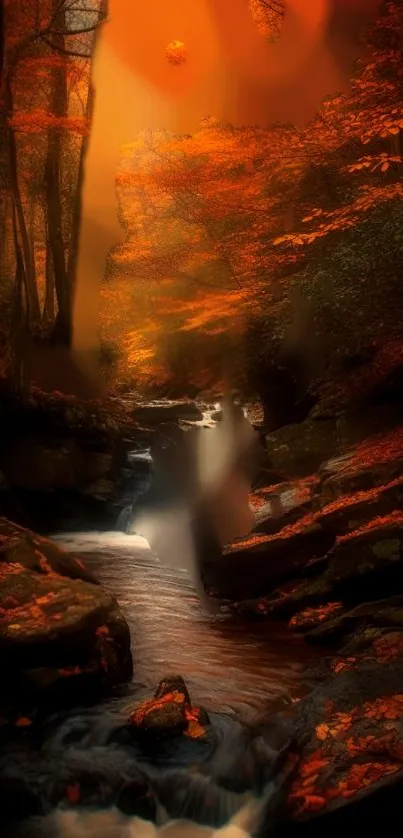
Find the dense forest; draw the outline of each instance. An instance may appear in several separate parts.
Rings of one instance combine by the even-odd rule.
[[[400,327],[401,219],[401,159],[402,9],[400,3],[386,3],[376,23],[367,34],[368,48],[356,69],[350,91],[325,101],[314,119],[303,132],[290,125],[275,125],[268,131],[249,127],[237,130],[208,118],[197,135],[179,138],[147,132],[125,148],[117,178],[122,222],[127,232],[126,244],[115,253],[110,263],[110,283],[124,274],[134,293],[134,309],[142,311],[138,330],[128,332],[126,362],[143,366],[144,374],[156,373],[206,385],[218,375],[225,357],[242,367],[245,350],[252,370],[275,357],[285,333],[295,342],[309,334],[309,354],[338,369],[345,359],[380,346],[389,354],[399,350]]]
[[[80,223],[80,208],[84,161],[93,105],[93,93],[90,81],[91,59],[97,28],[106,15],[106,2],[78,2],[7,0],[4,4],[4,18],[2,51],[4,55],[1,84],[1,132],[0,136],[1,178],[0,185],[1,227],[0,270],[2,375],[21,382],[30,374],[28,361],[34,341],[68,345],[71,339],[71,317]]]
[[[403,10],[400,1],[384,2],[380,16],[366,33],[367,47],[355,69],[350,91],[326,100],[305,130],[277,124],[267,130],[251,127],[233,128],[208,115],[195,135],[179,137],[146,130],[125,145],[117,178],[119,215],[127,239],[110,254],[103,284],[100,316],[101,356],[111,382],[173,392],[219,387],[227,374],[242,388],[262,394],[283,353],[293,354],[303,346],[304,377],[308,383],[344,377],[356,359],[377,357],[377,369],[395,365],[401,347],[401,152],[402,34]],[[90,82],[91,60],[97,28],[107,14],[107,2],[6,0],[3,53],[1,151],[1,345],[3,377],[24,378],[33,341],[69,345],[80,222],[81,186],[94,97]],[[271,40],[281,33],[284,4],[255,0],[250,5],[257,24]]]
[[[0,832],[14,838],[198,835],[313,838],[359,824],[364,833],[393,831],[400,816],[403,764],[403,0],[0,0],[0,673]]]

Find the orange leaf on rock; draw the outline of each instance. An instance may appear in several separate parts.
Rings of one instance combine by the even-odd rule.
[[[321,751],[319,750],[313,753],[309,756],[303,759],[299,765],[298,770],[299,775],[304,778],[317,774],[320,770],[328,765],[329,759],[324,757]]]
[[[322,723],[317,726],[315,730],[316,736],[320,741],[324,741],[328,738],[329,734],[329,727],[326,723]]]

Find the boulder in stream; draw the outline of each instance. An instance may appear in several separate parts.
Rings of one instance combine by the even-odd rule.
[[[39,700],[50,700],[50,696],[63,699],[71,694],[83,699],[89,691],[109,688],[130,678],[132,673],[132,663],[129,628],[114,598],[102,588],[80,559],[66,553],[51,541],[3,518],[0,521],[0,665],[7,678],[2,684],[2,704],[13,706],[17,712]]]
[[[182,677],[178,675],[171,675],[164,678],[159,684],[153,698],[140,702],[131,712],[129,716],[129,722],[136,730],[138,738],[147,743],[152,744],[159,741],[174,738],[183,734],[193,739],[201,739],[205,737],[207,728],[210,724],[210,720],[206,710],[192,705],[187,687]]]

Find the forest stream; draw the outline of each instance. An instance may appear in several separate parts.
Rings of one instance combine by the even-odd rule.
[[[213,614],[205,610],[187,570],[163,563],[152,551],[146,539],[137,534],[116,531],[69,531],[52,533],[51,539],[83,562],[116,599],[130,630],[133,659],[133,678],[130,684],[97,705],[73,707],[39,723],[31,736],[12,738],[3,753],[0,765],[5,791],[3,795],[6,819],[13,821],[17,806],[24,820],[14,835],[45,836],[55,834],[53,824],[45,819],[56,803],[66,802],[97,806],[110,805],[122,785],[144,771],[155,779],[162,767],[161,781],[164,785],[164,768],[180,769],[196,761],[214,760],[216,737],[225,744],[224,751],[218,749],[217,771],[223,753],[231,755],[235,746],[236,771],[241,787],[248,767],[249,744],[243,741],[242,725],[285,708],[307,692],[310,668],[318,658],[317,651],[306,645],[303,639],[270,621],[251,621],[231,616],[224,607]],[[173,674],[183,677],[194,705],[206,709],[212,721],[212,733],[201,743],[179,739],[171,754],[149,759],[130,738],[130,749],[125,748],[128,713],[140,699],[153,696],[158,684]],[[198,822],[225,823],[240,805],[236,793],[217,791],[217,800],[210,813],[206,813],[198,787],[190,794],[191,773],[181,780],[186,790],[185,798],[177,781],[169,816],[185,816],[183,805],[189,806],[186,814]],[[210,409],[203,412],[203,420],[186,423],[212,426],[214,420]],[[40,816],[36,824],[28,819],[31,814]],[[169,773],[161,793],[167,794]]]
[[[214,617],[204,612],[185,570],[163,567],[149,549],[146,541],[140,537],[114,533],[60,534],[54,538],[65,548],[84,558],[88,567],[96,572],[104,586],[116,596],[130,627],[134,660],[134,687],[153,692],[157,683],[166,674],[177,673],[183,676],[195,700],[212,710],[235,711],[245,717],[297,696],[301,689],[301,673],[313,659],[314,651],[305,645],[301,638],[276,628],[271,622],[254,623]]]
[[[337,543],[329,526],[306,526],[306,500],[301,501],[286,482],[280,495],[282,503],[301,518],[282,528],[288,533],[268,541],[264,551],[247,552],[243,567],[234,553],[223,553],[222,573],[214,593],[222,607],[209,609],[199,594],[189,558],[160,518],[162,539],[150,543],[141,534],[141,515],[137,520],[138,532],[123,532],[136,526],[136,508],[153,509],[147,487],[153,478],[159,488],[159,444],[176,438],[173,425],[211,427],[220,420],[216,407],[163,403],[145,404],[139,436],[127,434],[122,472],[128,475],[112,531],[88,522],[58,528],[49,541],[38,536],[34,557],[42,559],[35,590],[63,591],[58,621],[82,605],[71,593],[85,585],[84,597],[94,596],[97,623],[90,623],[91,632],[75,634],[78,653],[64,659],[62,643],[57,646],[59,684],[63,681],[61,701],[39,712],[23,708],[13,723],[3,724],[3,745],[0,755],[0,809],[11,830],[6,838],[92,838],[92,832],[63,832],[61,824],[96,809],[104,826],[110,816],[123,837],[131,822],[123,818],[142,817],[160,826],[179,817],[215,829],[229,822],[241,806],[245,792],[260,795],[259,822],[253,826],[256,835],[265,836],[272,817],[282,827],[284,793],[288,795],[286,819],[307,826],[310,836],[324,833],[320,817],[351,818],[350,806],[360,806],[369,824],[378,791],[400,799],[401,757],[372,758],[370,749],[364,766],[351,748],[357,740],[365,747],[369,718],[377,753],[382,753],[392,720],[398,749],[403,748],[401,728],[402,666],[400,661],[402,594],[401,561],[391,564],[385,545],[400,544],[402,479],[396,459],[401,449],[401,427],[367,441],[363,451],[356,447],[354,464],[364,462],[364,467],[336,472],[333,480],[382,479],[375,505],[372,485],[354,501],[354,514],[369,522],[367,529],[348,530],[351,504],[337,504]],[[226,609],[226,579],[239,583],[248,603],[248,575],[273,572],[273,564],[300,561],[291,571],[308,573],[301,583],[310,588],[312,556],[321,563],[327,555],[342,562],[352,593],[344,608],[326,585],[311,637],[320,641],[307,644],[304,633],[259,616],[261,611]],[[81,690],[79,700],[70,701],[67,676],[82,675],[94,649],[103,671],[119,675],[111,682],[112,692]],[[343,620],[355,613],[371,631],[370,646],[332,646]],[[353,587],[358,556],[364,562],[368,550],[372,550],[365,584]],[[52,554],[52,540],[68,552],[73,581],[61,575],[64,567],[58,551]],[[248,495],[258,520],[263,510],[254,501],[271,484]],[[169,498],[175,481],[167,465],[168,488],[162,480],[163,498]],[[76,570],[98,577],[102,589],[81,579]],[[303,820],[312,800],[321,808],[318,816]],[[340,730],[340,718],[346,726],[345,744],[331,733]],[[52,618],[55,603],[42,595],[41,602]],[[127,525],[119,519],[126,506],[135,516]],[[247,405],[243,411],[256,428],[259,419]],[[376,793],[366,803],[367,776]],[[329,576],[319,570],[315,584],[328,583]],[[270,500],[263,502],[268,516],[277,514]],[[103,606],[103,589],[116,599]],[[375,547],[381,574],[371,565]],[[297,598],[289,613],[301,614]],[[271,477],[262,466],[260,481]],[[363,787],[354,778],[364,771]],[[331,772],[320,776],[317,766]],[[185,467],[193,470],[192,456]]]
[[[213,711],[235,712],[245,718],[252,716],[298,695],[301,689],[301,672],[306,669],[315,654],[301,638],[271,623],[234,620],[224,615],[214,617],[205,612],[186,570],[165,566],[151,551],[146,540],[139,536],[114,532],[104,533],[60,533],[52,537],[66,549],[82,556],[86,564],[117,599],[130,627],[134,665],[134,688],[151,692],[166,673],[179,673],[185,680],[194,699]],[[203,415],[203,419],[184,423],[189,427],[214,427],[214,412],[220,405],[196,405]],[[147,407],[168,408],[174,403],[165,399],[146,403]],[[259,413],[256,406],[249,405],[246,412],[251,422]]]

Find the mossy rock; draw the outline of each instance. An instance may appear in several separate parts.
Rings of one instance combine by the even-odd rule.
[[[266,436],[266,447],[273,467],[287,478],[303,477],[314,473],[324,461],[330,459],[338,451],[339,438],[337,421],[333,419],[318,421],[308,419],[299,424],[285,426],[277,431]]]
[[[206,587],[214,590],[216,596],[228,600],[237,601],[264,596],[273,591],[283,580],[303,576],[303,570],[312,558],[326,555],[334,542],[334,538],[309,518],[291,527],[286,527],[276,535],[254,535],[234,542],[226,548],[221,558],[213,562],[206,562],[203,568],[203,581]]]
[[[352,531],[378,516],[385,516],[392,512],[403,508],[403,475],[385,485],[377,486],[358,493],[342,496],[331,503],[325,504],[317,516],[317,520],[326,529],[338,535]]]
[[[324,478],[320,488],[320,499],[322,507],[344,496],[360,492],[366,492],[373,489],[383,487],[403,477],[403,458],[394,458],[389,461],[373,464],[365,468],[354,464],[354,460],[340,462],[335,461],[335,467],[332,474],[332,463],[328,464],[327,475],[324,471]]]
[[[367,644],[379,635],[379,630],[403,629],[403,595],[364,603],[344,613],[332,616],[309,632],[306,639],[311,643],[326,643],[345,640],[348,635],[359,632],[361,647]]]
[[[129,715],[129,724],[135,729],[137,737],[145,746],[152,745],[167,739],[173,739],[184,734],[193,739],[203,739],[206,734],[206,729],[211,723],[207,712],[204,708],[192,706],[190,696],[185,681],[180,675],[168,675],[159,683],[153,698],[147,699],[137,704]]]
[[[62,699],[70,691],[83,698],[89,689],[103,690],[128,680],[133,672],[129,629],[115,599],[102,588],[80,559],[66,553],[50,541],[4,519],[0,519],[0,661],[3,672],[7,672],[7,678],[2,685],[3,700],[12,700],[16,707],[29,700],[34,701],[45,699],[50,691]]]
[[[390,571],[391,567],[397,566],[403,577],[403,513],[400,520],[375,520],[372,527],[369,523],[366,528],[354,532],[338,540],[329,555],[329,567],[327,573],[330,580],[334,583],[340,583],[355,578],[382,571]]]

